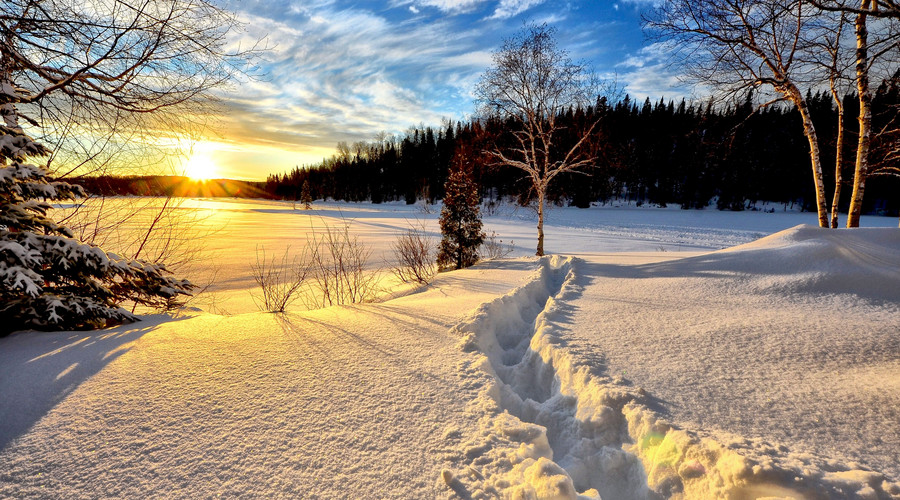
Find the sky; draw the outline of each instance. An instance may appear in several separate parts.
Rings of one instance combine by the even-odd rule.
[[[255,78],[246,78],[222,93],[221,114],[214,119],[206,137],[194,146],[195,156],[184,168],[215,165],[215,176],[249,180],[264,180],[268,174],[285,172],[297,166],[315,164],[334,153],[338,142],[372,141],[379,132],[400,135],[415,125],[442,126],[449,121],[466,120],[475,109],[472,91],[481,74],[491,65],[493,52],[528,23],[546,23],[557,30],[557,42],[575,60],[586,61],[597,73],[637,99],[679,98],[691,94],[691,88],[678,80],[676,69],[667,66],[665,53],[646,41],[640,27],[640,13],[651,7],[654,0],[582,1],[546,0],[228,0],[227,8],[236,12],[247,26],[240,39],[244,47],[261,38],[268,49],[261,56]]]

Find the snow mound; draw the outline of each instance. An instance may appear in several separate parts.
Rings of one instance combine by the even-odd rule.
[[[646,266],[645,274],[658,276],[723,275],[747,275],[754,281],[755,289],[761,293],[780,294],[804,293],[816,296],[839,294],[853,294],[873,302],[888,303],[897,301],[900,281],[900,268],[897,264],[897,256],[900,249],[900,228],[884,228],[826,229],[808,225],[798,225],[752,242],[696,257]]]
[[[752,440],[702,437],[664,420],[653,408],[652,398],[643,390],[605,373],[597,359],[585,359],[566,331],[573,311],[568,304],[582,293],[578,280],[579,258],[545,257],[533,279],[510,293],[485,304],[454,329],[462,336],[458,346],[472,356],[458,367],[472,386],[484,387],[470,409],[481,416],[479,430],[460,449],[466,460],[461,474],[446,473],[444,478],[457,494],[473,498],[624,499],[667,498],[900,498],[900,486],[888,482],[882,474],[836,465],[829,470],[808,466],[789,467],[756,451]],[[878,261],[881,245],[894,245],[891,234],[841,243],[836,239],[812,237],[810,228],[798,227],[771,238],[727,252],[718,252],[686,264],[699,272],[727,272],[743,266],[763,266],[779,254],[797,268],[790,272],[819,272],[815,264],[807,262],[810,252],[837,260],[851,247]],[[809,248],[798,250],[796,241],[808,241]],[[655,270],[666,271],[664,263]]]

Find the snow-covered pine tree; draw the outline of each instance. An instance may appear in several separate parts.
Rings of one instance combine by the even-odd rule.
[[[137,320],[136,316],[119,306],[126,301],[152,307],[167,306],[180,295],[189,295],[194,286],[187,281],[174,279],[163,265],[125,259],[74,239],[71,230],[53,221],[47,214],[51,207],[49,202],[71,199],[83,194],[80,187],[49,180],[46,167],[25,163],[29,159],[47,157],[50,151],[27,135],[19,124],[20,117],[14,104],[27,94],[14,86],[7,71],[0,70],[0,210],[0,336],[22,329],[71,329],[94,328]]]
[[[300,200],[303,204],[304,210],[309,210],[313,207],[311,205],[313,200],[310,192],[310,188],[308,180],[304,180],[301,190]]]
[[[484,240],[485,234],[482,230],[482,222],[479,207],[480,201],[475,183],[464,167],[458,167],[451,172],[445,185],[445,191],[439,223],[442,235],[437,260],[439,270],[456,269],[472,266],[478,261],[477,250]]]

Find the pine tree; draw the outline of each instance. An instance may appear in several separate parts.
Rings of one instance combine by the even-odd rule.
[[[300,200],[303,204],[305,210],[308,210],[312,208],[311,204],[313,200],[310,191],[308,180],[304,180],[303,184],[302,184]]]
[[[478,261],[477,250],[484,240],[485,234],[482,230],[482,224],[479,207],[480,201],[477,188],[469,173],[462,168],[457,168],[449,176],[444,188],[445,192],[439,223],[442,235],[437,260],[439,270],[460,269],[474,264]]]
[[[152,307],[167,306],[179,295],[189,295],[194,286],[188,282],[171,278],[163,265],[125,259],[96,247],[76,241],[71,230],[48,218],[49,202],[71,199],[84,194],[80,187],[48,180],[48,171],[42,166],[26,163],[27,159],[47,157],[50,151],[27,135],[20,126],[15,104],[25,95],[25,91],[14,87],[8,73],[0,70],[0,221],[0,336],[25,328],[54,329],[93,328],[137,320],[137,316],[118,306],[125,301]]]

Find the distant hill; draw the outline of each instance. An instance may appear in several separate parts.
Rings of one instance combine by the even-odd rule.
[[[273,198],[272,194],[265,192],[265,182],[251,182],[227,179],[197,180],[182,176],[96,176],[77,178],[68,182],[81,185],[88,194],[108,196],[163,196],[186,197],[226,197],[249,198]]]

